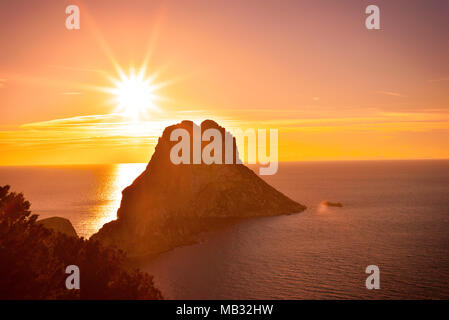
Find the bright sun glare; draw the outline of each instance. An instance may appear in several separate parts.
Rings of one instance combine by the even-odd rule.
[[[121,71],[119,72],[120,78],[112,80],[115,86],[115,87],[108,90],[114,97],[113,102],[117,106],[116,111],[134,120],[139,120],[144,117],[148,111],[154,111],[158,110],[157,106],[155,103],[159,98],[155,93],[158,87],[158,86],[153,83],[154,77],[146,76],[146,70],[143,66],[137,73],[132,68],[127,75]]]

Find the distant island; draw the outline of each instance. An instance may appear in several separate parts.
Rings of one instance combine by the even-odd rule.
[[[181,123],[167,127],[160,138],[150,161],[144,172],[128,187],[124,189],[117,219],[104,225],[91,239],[120,248],[130,256],[143,256],[159,253],[194,241],[199,233],[210,230],[229,221],[243,218],[269,216],[298,213],[306,209],[304,205],[297,203],[272,187],[243,164],[173,164],[170,160],[170,151],[175,142],[170,140],[170,133],[179,127],[191,133],[196,125],[191,121],[182,121]],[[201,132],[211,127],[222,132],[222,137],[230,134],[211,119],[201,122],[200,128]],[[235,155],[238,155],[233,137]]]

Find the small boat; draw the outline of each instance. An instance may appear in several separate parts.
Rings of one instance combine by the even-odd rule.
[[[336,202],[325,201],[321,204],[323,205],[333,207],[341,207],[339,208],[343,207],[343,204],[342,203]]]

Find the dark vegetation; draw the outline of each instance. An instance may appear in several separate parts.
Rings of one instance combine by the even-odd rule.
[[[126,267],[126,258],[123,252],[113,248],[105,248],[95,241],[72,237],[47,229],[41,225],[36,223],[37,215],[31,213],[30,204],[21,193],[10,192],[10,186],[0,187],[0,299],[163,299],[160,291],[154,286],[152,277],[146,273],[136,270],[132,270]],[[69,275],[65,273],[65,268],[69,265],[78,265],[80,272],[80,290],[67,290],[65,284],[65,280]]]

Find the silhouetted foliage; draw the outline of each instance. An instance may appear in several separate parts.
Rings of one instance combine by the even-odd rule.
[[[11,192],[9,186],[0,187],[0,299],[163,299],[160,291],[154,287],[152,276],[138,270],[130,270],[125,267],[126,257],[122,252],[113,248],[105,248],[95,241],[70,237],[58,232],[47,229],[40,224],[36,223],[37,215],[31,214],[29,202],[25,200],[23,194]],[[80,290],[67,290],[64,282],[68,276],[64,270],[69,265],[77,265],[80,270]]]

